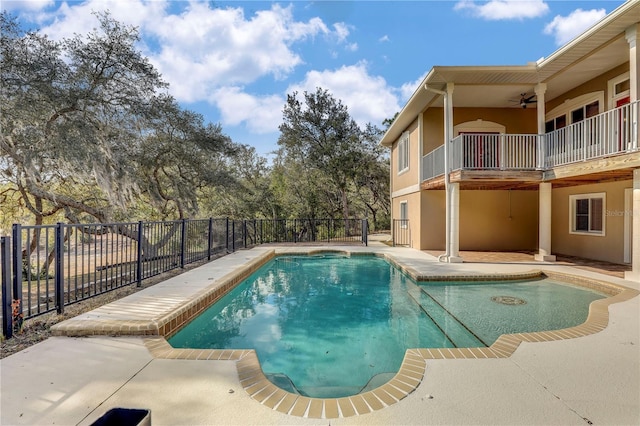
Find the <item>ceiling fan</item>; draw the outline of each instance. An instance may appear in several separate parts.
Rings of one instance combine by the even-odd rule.
[[[529,96],[528,97],[526,93],[522,93],[519,101],[511,101],[514,102],[518,102],[520,106],[524,109],[526,109],[528,104],[536,103],[537,102],[534,98],[537,96],[534,94]]]

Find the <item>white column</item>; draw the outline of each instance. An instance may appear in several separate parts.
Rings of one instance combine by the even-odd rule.
[[[625,273],[625,279],[633,281],[640,282],[640,169],[635,169],[633,173],[632,211],[632,239],[631,256],[632,266],[632,270]]]
[[[635,24],[625,30],[625,35],[626,39],[629,44],[630,80],[630,102],[634,102],[640,100],[640,47],[638,46],[640,37],[640,24]],[[640,148],[639,134],[638,127],[640,123],[636,122],[634,129],[634,134],[632,138],[631,147],[632,150]],[[637,117],[637,114],[633,114],[633,117]]]
[[[552,212],[552,184],[548,182],[543,182],[539,184],[539,249],[538,254],[535,255],[535,260],[540,261],[555,261],[556,259],[555,255],[551,255],[551,234]]]
[[[546,150],[544,146],[545,140],[543,135],[545,134],[546,111],[545,106],[545,93],[547,87],[545,83],[539,83],[535,88],[536,99],[537,103],[536,110],[537,108],[537,123],[538,145],[538,160],[537,165],[539,169],[543,169],[545,165]]]
[[[463,261],[459,254],[459,183],[449,183],[446,192],[447,214],[449,222],[447,240],[447,250],[448,254],[447,261],[450,263],[459,263]],[[454,136],[453,113],[453,97],[454,83],[447,83],[446,89],[445,114],[445,143],[449,145]],[[445,161],[450,162],[451,158],[450,150],[448,150],[449,158]],[[449,163],[448,172],[450,172],[451,168]]]
[[[640,47],[637,45],[640,38],[640,24],[635,24],[625,30],[625,35],[626,39],[629,44],[630,78],[630,101],[633,102],[640,99],[640,82],[638,82],[640,69]]]
[[[450,235],[449,242],[450,240],[448,263],[460,263],[464,261],[459,255],[459,198],[460,194],[459,189],[459,182],[454,183],[450,183],[450,212],[451,214]]]

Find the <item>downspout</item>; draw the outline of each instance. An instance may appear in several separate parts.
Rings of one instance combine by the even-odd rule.
[[[450,197],[449,193],[450,185],[450,172],[448,147],[449,143],[449,122],[450,118],[448,112],[448,96],[446,91],[444,91],[429,87],[425,84],[424,89],[443,96],[443,100],[444,104],[443,109],[445,123],[444,136],[444,156],[445,160],[444,169],[445,197],[445,253],[437,257],[439,262],[447,261],[450,256],[450,233],[451,229],[450,210]]]

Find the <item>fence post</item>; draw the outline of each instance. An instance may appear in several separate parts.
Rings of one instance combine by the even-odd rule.
[[[55,302],[58,314],[64,313],[64,272],[63,263],[64,241],[64,224],[59,222],[58,222],[55,229],[55,243],[54,247],[55,253],[55,278],[54,282],[55,286]]]
[[[232,251],[235,252],[235,220],[233,220],[231,221],[231,225],[232,231],[231,229],[232,239]]]
[[[22,293],[23,272],[22,251],[22,232],[20,224],[14,224],[12,229],[13,235],[13,257],[13,297],[20,300],[20,304],[18,308],[18,315],[23,313]]]
[[[2,333],[7,338],[11,338],[13,334],[13,316],[12,307],[11,280],[10,242],[10,238],[2,236],[0,239],[0,257],[2,268],[1,280],[2,292]]]
[[[362,241],[366,247],[367,245],[368,247],[368,220],[366,219],[362,219]]]
[[[226,244],[225,248],[228,254],[229,250],[229,219],[230,218],[226,217],[226,225],[225,240],[225,244]]]
[[[209,217],[208,230],[208,238],[207,252],[208,254],[206,259],[211,260],[212,239],[213,229],[213,218]]]
[[[299,242],[296,240],[298,239],[297,230],[298,228],[297,219],[293,219],[293,225],[292,230],[293,242],[295,243]]]
[[[186,219],[182,218],[181,228],[181,232],[180,253],[180,267],[184,269],[185,261],[186,239]]]
[[[244,220],[243,221],[243,241],[244,247],[246,250],[247,246],[247,223],[246,219]]]
[[[138,288],[142,286],[142,256],[143,252],[142,250],[143,228],[143,221],[138,221],[137,244],[137,260],[136,273],[137,277],[136,284]]]

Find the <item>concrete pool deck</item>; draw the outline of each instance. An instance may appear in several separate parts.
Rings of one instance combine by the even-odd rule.
[[[397,402],[365,414],[339,418],[306,418],[284,413],[258,402],[244,388],[234,360],[204,360],[195,352],[192,359],[171,359],[171,354],[159,358],[141,336],[107,336],[127,329],[133,334],[152,334],[168,320],[178,323],[185,313],[167,319],[167,312],[179,311],[187,298],[203,297],[202,290],[228,277],[231,272],[263,255],[275,247],[261,247],[229,255],[105,306],[60,324],[59,334],[92,334],[81,330],[94,330],[105,335],[79,338],[62,336],[52,338],[0,361],[1,387],[0,424],[90,424],[114,406],[151,409],[151,420],[153,425],[231,425],[258,424],[307,425],[512,424],[640,424],[640,297],[636,297],[606,306],[608,325],[601,331],[575,338],[519,343],[510,356],[479,359],[426,359],[423,378],[414,390]],[[563,265],[532,262],[505,264],[479,263],[441,264],[428,254],[408,248],[394,248],[372,241],[369,247],[276,247],[277,252],[297,252],[320,249],[389,253],[420,274],[437,275],[520,274],[534,270],[543,270],[605,281],[637,291],[640,284]]]

